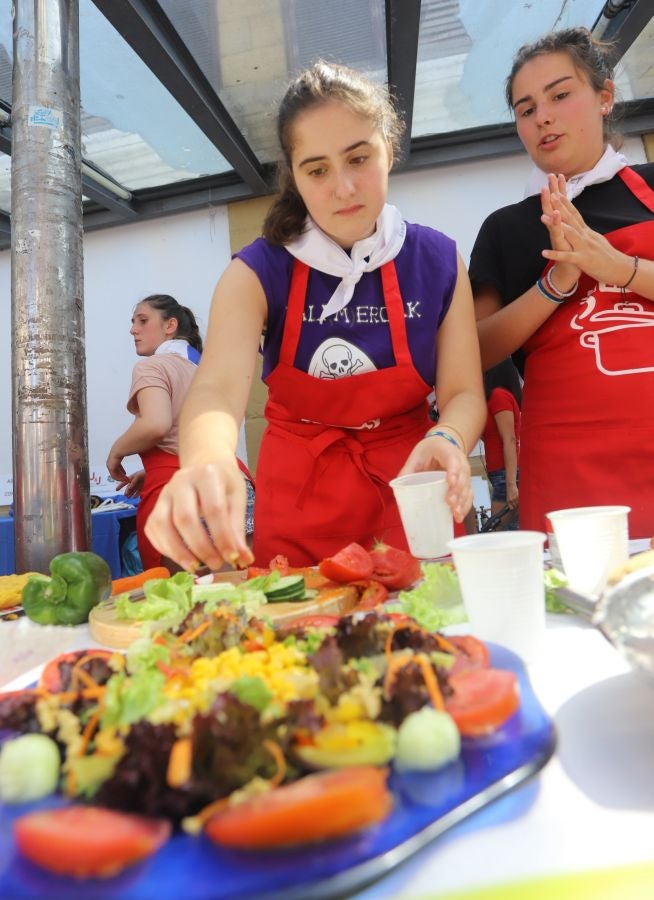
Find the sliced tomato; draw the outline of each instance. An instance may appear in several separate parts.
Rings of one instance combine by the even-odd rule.
[[[370,555],[362,546],[356,543],[351,543],[332,556],[321,561],[319,565],[319,571],[325,578],[341,583],[345,583],[369,578],[372,574],[373,566]]]
[[[450,677],[449,682],[454,694],[444,702],[446,711],[452,716],[461,734],[467,736],[478,736],[491,733],[501,726],[518,710],[520,702],[517,677],[513,672],[487,668],[480,668],[461,672]]]
[[[208,821],[205,831],[212,840],[223,846],[248,850],[256,850],[322,841],[339,837],[369,826],[383,819],[391,809],[392,796],[386,785],[387,769],[370,766],[357,766],[307,776],[296,781],[232,806],[226,807]]]
[[[60,654],[51,660],[45,665],[38,682],[39,687],[44,688],[51,693],[57,693],[68,689],[70,685],[71,674],[74,667],[84,656],[89,658],[81,665],[89,675],[98,666],[92,661],[99,660],[106,662],[114,655],[113,651],[100,649],[89,649],[87,650],[78,650]],[[103,673],[106,667],[102,665]]]
[[[340,617],[336,615],[320,614],[307,614],[293,619],[284,625],[284,630],[299,628],[316,628],[335,627],[338,623]]]
[[[373,580],[361,580],[352,583],[352,586],[356,587],[360,594],[358,603],[354,610],[367,610],[372,609],[384,603],[389,598],[388,590],[384,585],[377,581]]]
[[[455,647],[458,652],[453,666],[449,671],[451,675],[470,669],[487,668],[490,666],[490,656],[488,648],[482,641],[472,636],[466,635],[448,636],[447,641]]]
[[[383,543],[377,543],[370,553],[373,566],[372,578],[381,583],[392,590],[398,590],[408,588],[422,577],[422,572],[419,560],[406,551]]]
[[[14,825],[14,835],[19,852],[32,862],[51,872],[78,877],[111,876],[128,866],[149,856],[165,843],[170,836],[171,826],[167,820],[155,820],[93,806],[74,805],[67,807],[31,813],[18,819]]]

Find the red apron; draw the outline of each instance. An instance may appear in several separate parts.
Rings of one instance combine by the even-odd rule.
[[[178,456],[155,447],[139,454],[145,471],[145,477],[136,514],[136,525],[138,548],[142,563],[144,569],[160,566],[162,557],[145,535],[145,525],[163,488],[173,476],[180,466]],[[239,468],[245,477],[254,484],[254,479],[245,465],[237,458]]]
[[[520,527],[545,530],[544,514],[555,509],[590,505],[625,504],[631,507],[629,522],[631,538],[651,537],[654,533],[654,467],[651,454],[654,441],[654,329],[654,302],[612,285],[600,284],[583,274],[576,297],[562,304],[527,343],[521,435]],[[654,220],[615,230],[605,236],[614,247],[630,255],[651,259],[654,255]],[[654,192],[634,170],[625,167],[619,174],[629,189],[648,209],[654,212]]]
[[[155,505],[161,491],[179,468],[179,457],[156,447],[148,451],[139,453],[145,470],[145,477],[136,514],[136,526],[138,546],[143,568],[146,569],[161,565],[161,554],[150,542],[145,534],[145,527],[147,520]]]
[[[407,547],[399,515],[388,481],[399,472],[411,450],[430,426],[426,399],[431,389],[414,367],[408,345],[403,304],[393,261],[383,265],[380,272],[395,361],[395,366],[336,379],[320,379],[293,367],[300,334],[309,275],[307,265],[295,260],[278,364],[265,380],[270,392],[265,414],[268,422],[258,458],[255,509],[254,551],[258,563],[265,564],[276,554],[285,554],[293,565],[311,565],[353,541],[369,547],[376,537],[399,547]]]

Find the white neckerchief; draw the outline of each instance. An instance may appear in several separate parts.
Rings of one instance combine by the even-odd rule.
[[[397,256],[405,240],[406,226],[399,211],[393,205],[385,204],[380,215],[377,219],[375,232],[369,237],[354,243],[350,255],[322,231],[308,215],[303,234],[284,246],[294,257],[311,267],[326,274],[337,276],[342,279],[323,310],[319,321],[337,313],[347,306],[363,273],[373,271]]]
[[[588,186],[608,181],[623,168],[628,165],[628,160],[623,154],[619,153],[609,144],[602,156],[591,170],[571,177],[566,182],[568,199],[572,200],[577,196]],[[540,193],[541,188],[548,184],[548,174],[534,166],[527,182],[524,196],[528,197]]]
[[[181,356],[186,359],[190,359],[189,353],[190,345],[188,341],[184,339],[178,338],[168,340],[159,345],[155,351],[155,355],[162,354],[176,354]]]

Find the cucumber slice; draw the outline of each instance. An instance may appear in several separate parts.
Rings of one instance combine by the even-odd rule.
[[[289,575],[282,577],[272,585],[265,592],[266,596],[270,602],[278,602],[304,598],[305,594],[305,580],[303,575]]]

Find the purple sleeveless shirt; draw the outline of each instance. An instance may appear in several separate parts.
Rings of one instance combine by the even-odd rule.
[[[363,274],[347,307],[319,324],[320,313],[339,283],[339,278],[311,269],[301,333],[294,366],[320,378],[344,377],[395,365],[384,303],[379,270]],[[408,341],[414,365],[426,384],[433,386],[436,366],[436,333],[451,303],[457,276],[456,244],[445,235],[428,227],[407,223],[406,239],[400,252],[394,260],[405,311]],[[255,272],[263,288],[268,303],[268,321],[263,347],[263,379],[274,369],[278,361],[294,259],[286,249],[259,238],[235,254]]]

